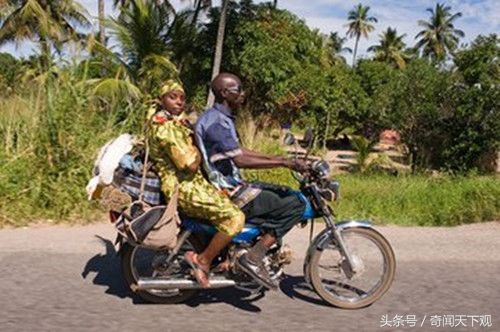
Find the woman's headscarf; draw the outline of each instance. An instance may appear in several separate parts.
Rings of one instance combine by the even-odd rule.
[[[171,80],[166,81],[164,85],[160,88],[160,92],[159,95],[160,97],[170,92],[175,91],[181,91],[184,93],[185,93],[184,89],[180,82],[171,79]]]

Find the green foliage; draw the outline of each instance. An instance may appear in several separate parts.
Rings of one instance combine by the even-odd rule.
[[[109,23],[113,35],[119,40],[122,51],[122,58],[118,60],[123,63],[125,68],[125,72],[130,78],[144,93],[156,96],[159,88],[163,82],[170,78],[177,76],[177,70],[175,65],[171,61],[169,55],[168,42],[168,34],[171,26],[169,13],[163,5],[159,5],[153,2],[142,0],[134,0],[127,4],[128,7],[122,7],[121,13],[117,19],[112,19]]]
[[[334,209],[337,213],[340,220],[351,219],[371,219],[378,224],[420,225],[425,226],[451,226],[468,223],[497,220],[500,216],[500,203],[498,199],[500,195],[500,180],[495,177],[458,177],[446,176],[433,178],[425,176],[395,176],[371,175],[367,176],[359,175],[344,175],[339,177],[341,185],[341,198],[339,202],[334,204]]]
[[[240,46],[237,54],[231,54],[231,65],[245,79],[249,97],[249,107],[255,115],[264,114],[277,116],[294,117],[294,113],[306,104],[312,102],[310,84],[313,76],[316,72],[320,54],[320,37],[314,32],[310,31],[304,23],[288,12],[280,11],[270,11],[266,6],[256,11],[257,19],[246,21],[235,29],[234,33],[238,40],[244,41]]]
[[[17,42],[28,39],[39,42],[43,61],[44,68],[48,69],[51,56],[51,48],[55,47],[57,51],[61,51],[63,44],[70,40],[81,40],[82,34],[76,30],[80,27],[88,28],[90,25],[85,9],[78,3],[72,0],[53,0],[49,1],[33,0],[8,0],[0,2],[0,45],[13,41]]]
[[[370,52],[374,52],[375,54],[374,60],[388,63],[396,67],[401,69],[405,67],[409,57],[405,50],[406,46],[402,39],[407,35],[405,34],[398,36],[396,30],[389,27],[384,33],[380,35],[380,43],[369,48],[368,51]]]
[[[106,104],[94,103],[88,93],[87,86],[79,83],[80,79],[70,67],[60,71],[57,80],[50,77],[42,83],[31,81],[30,88],[25,90],[23,94],[0,100],[0,107],[7,111],[0,113],[0,137],[6,144],[0,151],[0,211],[0,224],[23,225],[33,220],[46,219],[92,219],[97,213],[92,204],[86,202],[84,187],[89,178],[93,160],[99,146],[122,131],[135,131],[140,130],[144,109],[135,105],[129,105],[125,113],[120,104]]]
[[[386,110],[389,123],[401,133],[403,141],[408,145],[414,168],[430,168],[464,172],[477,168],[484,170],[493,170],[493,165],[482,165],[480,160],[490,159],[498,147],[500,120],[498,110],[499,91],[498,58],[499,47],[497,38],[494,36],[487,38],[480,37],[470,48],[459,52],[457,58],[457,71],[454,73],[442,70],[422,60],[415,60],[404,70],[398,73],[384,85],[378,86],[379,91],[372,97],[376,106],[381,110]],[[364,74],[364,80],[371,77]]]
[[[419,20],[417,23],[425,29],[417,34],[416,39],[419,39],[416,45],[416,49],[422,49],[422,53],[424,57],[429,57],[435,60],[440,61],[445,60],[447,55],[452,54],[455,50],[461,37],[465,37],[463,31],[455,28],[454,21],[462,16],[460,12],[453,14],[451,12],[451,7],[444,4],[437,3],[434,9],[429,7],[427,10],[431,15],[430,21]]]
[[[0,88],[3,82],[4,88],[8,88],[12,89],[15,85],[16,78],[20,73],[20,65],[19,61],[9,54],[7,53],[0,53],[0,83]],[[0,94],[5,94],[7,93],[1,90]]]
[[[366,172],[369,167],[368,158],[371,151],[377,142],[378,141],[371,141],[361,136],[356,136],[351,138],[351,142],[353,146],[357,153],[356,157],[357,165],[358,170],[362,173]]]
[[[370,9],[370,6],[363,6],[360,2],[353,10],[349,11],[348,16],[348,28],[347,35],[351,38],[355,37],[356,39],[355,46],[353,54],[353,67],[355,63],[357,51],[359,40],[361,36],[368,38],[368,34],[372,32],[376,28],[370,23],[375,23],[379,21],[373,16],[367,16]]]
[[[480,84],[485,86],[498,84],[500,77],[500,38],[495,34],[487,36],[478,36],[477,38],[468,49],[460,50],[455,56],[454,61],[459,71],[462,75],[465,83],[470,86],[477,84]]]

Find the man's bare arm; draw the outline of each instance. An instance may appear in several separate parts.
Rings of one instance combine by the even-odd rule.
[[[265,155],[262,157],[258,154],[248,153],[246,152],[250,150],[242,150],[243,153],[234,157],[233,160],[236,165],[241,168],[260,169],[265,169],[281,167],[286,167],[298,171],[304,171],[308,169],[307,163],[302,160],[294,160],[279,156],[269,156]]]
[[[267,160],[285,160],[288,158],[281,156],[269,155],[255,151],[244,148],[241,148],[242,152],[246,155],[262,159]]]
[[[265,169],[281,167],[288,167],[288,168],[292,167],[293,161],[281,157],[277,158],[262,158],[259,156],[254,155],[243,152],[243,154],[238,155],[233,158],[234,163],[240,168],[261,169]]]

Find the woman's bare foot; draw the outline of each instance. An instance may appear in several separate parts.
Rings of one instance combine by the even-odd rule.
[[[210,286],[209,279],[209,275],[210,265],[202,263],[199,259],[197,254],[192,251],[187,251],[184,257],[187,263],[191,266],[193,275],[202,288],[209,288]]]

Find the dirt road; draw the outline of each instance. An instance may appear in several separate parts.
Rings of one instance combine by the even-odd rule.
[[[448,228],[378,227],[394,247],[398,264],[395,281],[391,289],[380,301],[365,309],[350,311],[331,307],[322,302],[304,283],[302,275],[302,261],[308,242],[308,230],[295,229],[285,238],[294,251],[294,262],[287,269],[288,276],[280,285],[280,290],[256,299],[244,299],[245,293],[231,289],[208,291],[186,304],[169,306],[143,304],[126,289],[122,281],[118,261],[111,242],[114,238],[112,226],[108,224],[70,227],[64,226],[46,226],[23,229],[0,230],[0,331],[280,331],[482,331],[500,331],[500,222]]]

